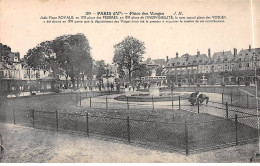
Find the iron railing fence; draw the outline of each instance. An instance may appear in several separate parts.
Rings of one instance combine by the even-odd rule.
[[[222,116],[213,116],[209,114],[197,112],[187,111],[181,109],[177,109],[172,112],[174,116],[170,118],[161,116],[157,114],[144,117],[140,114],[111,114],[112,110],[103,110],[103,112],[95,112],[92,110],[87,110],[83,113],[65,113],[61,110],[56,110],[56,111],[15,108],[10,112],[10,110],[0,112],[1,121],[38,128],[43,129],[59,131],[65,131],[71,133],[80,133],[87,136],[96,135],[104,136],[108,138],[134,143],[174,150],[187,155],[191,153],[195,153],[199,151],[207,150],[219,147],[234,145],[251,141],[257,138],[257,127],[256,129],[257,115],[240,113],[244,110],[236,110],[232,107],[228,117]]]
[[[240,107],[255,108],[256,108],[258,103],[258,106],[260,102],[259,98],[256,97],[256,91],[255,87],[239,86],[232,86],[224,87],[226,86],[221,87],[213,86],[204,86],[202,87],[177,87],[173,90],[179,92],[194,92],[198,91],[198,92],[217,93],[222,94],[222,101],[223,103],[227,102],[233,105],[240,106]],[[257,94],[259,95],[259,89]]]

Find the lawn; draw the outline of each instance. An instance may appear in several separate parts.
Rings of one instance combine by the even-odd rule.
[[[168,149],[175,149],[183,154],[187,146],[190,151],[212,147],[219,145],[232,143],[236,142],[236,138],[240,140],[251,139],[256,138],[257,134],[257,130],[240,122],[236,127],[234,120],[225,119],[204,113],[198,114],[183,110],[161,109],[143,109],[123,110],[82,108],[76,105],[77,101],[76,94],[58,94],[54,95],[36,96],[11,99],[5,102],[1,107],[1,120],[14,123],[13,108],[15,111],[15,123],[25,125],[52,130],[76,132],[92,135],[100,135],[115,139],[132,142],[155,146]],[[58,120],[55,111],[58,111]],[[80,96],[84,99],[84,93]],[[185,120],[187,124],[185,131]],[[129,117],[129,124],[126,118]]]

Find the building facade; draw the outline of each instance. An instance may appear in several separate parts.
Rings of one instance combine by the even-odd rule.
[[[233,53],[230,51],[215,52],[211,57],[211,51],[212,50],[208,49],[208,55],[202,54],[198,51],[196,55],[183,54],[180,58],[177,52],[175,58],[167,59],[167,63],[163,69],[163,74],[166,75],[168,80],[171,84],[180,85],[187,84],[185,85],[204,84],[249,84],[253,85],[256,79],[259,80],[259,74],[255,76],[255,69],[259,70],[260,66],[260,62],[259,58],[260,54],[260,48],[256,48],[252,49],[250,45],[249,48],[240,50],[238,54],[235,47]]]
[[[2,93],[15,94],[19,95],[20,92],[25,91],[30,91],[34,90],[39,89],[40,84],[39,79],[41,79],[48,76],[50,73],[49,71],[40,69],[36,70],[31,69],[24,60],[20,59],[20,54],[11,52],[11,50],[8,46],[0,44],[0,48],[1,46],[0,67],[0,92]]]

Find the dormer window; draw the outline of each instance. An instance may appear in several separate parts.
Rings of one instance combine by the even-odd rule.
[[[177,65],[180,65],[180,62],[177,62]]]

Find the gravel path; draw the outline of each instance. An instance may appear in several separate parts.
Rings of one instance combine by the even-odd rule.
[[[5,153],[2,162],[6,163],[9,162],[13,163],[16,162],[61,162],[87,162],[91,163],[95,162],[102,163],[110,163],[114,162],[123,163],[140,163],[138,162],[154,163],[167,162],[165,163],[178,162],[249,162],[249,160],[254,154],[257,148],[257,144],[249,144],[205,152],[188,156],[174,153],[164,152],[158,150],[145,148],[139,146],[128,145],[121,142],[111,141],[112,140],[107,141],[103,139],[91,137],[87,138],[83,136],[47,131],[9,124],[0,123],[0,131],[4,139]]]

